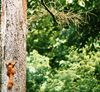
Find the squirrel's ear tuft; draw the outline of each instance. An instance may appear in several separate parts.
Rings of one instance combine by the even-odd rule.
[[[8,65],[8,64],[5,64],[7,69]]]
[[[9,65],[13,65],[13,68],[17,62],[12,60],[13,61],[7,61],[5,65],[6,65],[7,68],[8,66]]]
[[[6,62],[5,64],[7,68],[9,64],[9,63],[10,62]]]
[[[18,62],[13,61],[15,62],[12,62],[13,66],[16,66],[14,65]]]

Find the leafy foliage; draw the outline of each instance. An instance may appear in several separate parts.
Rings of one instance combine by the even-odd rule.
[[[72,47],[69,50],[70,54],[66,54],[67,61],[63,60],[59,61],[59,69],[53,69],[49,64],[49,58],[44,56],[41,56],[37,51],[33,50],[33,51],[30,55],[27,60],[28,60],[27,69],[27,88],[28,86],[27,92],[31,92],[29,91],[36,92],[70,92],[99,92],[100,88],[99,90],[100,83],[99,85],[100,77],[99,79],[100,75],[100,53],[98,52],[90,51],[88,54],[87,51],[85,48],[80,49],[81,51],[81,53],[80,53]],[[86,48],[88,48],[87,46]]]
[[[57,24],[55,24],[55,22],[52,16],[46,9],[41,2],[41,0],[28,0],[28,29],[29,31],[27,37],[27,49],[28,53],[27,60],[27,92],[99,92],[100,90],[100,25],[99,27],[100,21],[100,1],[98,0],[44,0],[46,6],[54,16],[57,22]]]

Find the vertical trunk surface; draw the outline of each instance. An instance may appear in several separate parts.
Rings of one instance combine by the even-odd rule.
[[[1,31],[2,47],[2,85],[1,92],[26,92],[26,69],[25,65],[26,59],[26,0],[2,0],[2,9],[1,26]],[[8,77],[7,72],[8,71],[6,65],[10,63],[13,63],[16,62],[15,66],[13,68],[15,69],[15,73],[14,76],[9,79],[9,75]],[[11,80],[13,81],[13,85],[11,89],[8,89],[7,85],[8,85],[9,80]]]

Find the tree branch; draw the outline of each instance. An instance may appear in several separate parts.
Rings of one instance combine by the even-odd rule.
[[[54,15],[49,9],[46,5],[44,1],[45,0],[41,0],[41,3],[49,13],[52,17],[54,22],[54,23],[58,24]]]

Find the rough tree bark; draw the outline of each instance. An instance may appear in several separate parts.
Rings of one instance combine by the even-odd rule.
[[[2,56],[1,60],[2,58],[2,81],[1,92],[26,92],[26,66],[25,68],[26,60],[26,29],[27,31],[26,22],[26,5],[27,7],[26,2],[26,0],[1,0],[2,2],[2,8],[1,25],[1,32],[2,50],[1,52]],[[13,76],[12,77],[8,77],[10,76],[9,74],[9,72],[7,76],[7,72],[10,71],[11,71],[10,66],[9,66],[9,70],[7,70],[7,65],[9,65],[13,63],[16,62],[15,66],[13,66],[14,71],[15,69],[15,74],[12,73]],[[7,88],[9,80],[12,80],[13,84],[11,88],[9,89]]]

